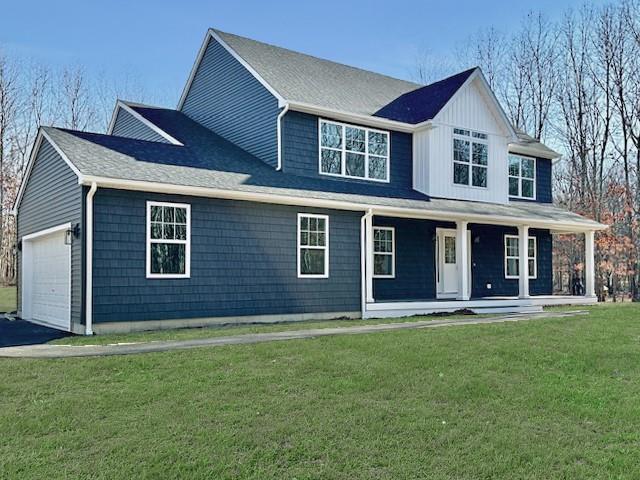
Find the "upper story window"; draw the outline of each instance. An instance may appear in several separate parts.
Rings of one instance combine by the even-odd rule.
[[[524,157],[510,154],[508,171],[509,175],[509,197],[528,199],[535,199],[535,186],[536,166],[534,158]]]
[[[488,166],[488,138],[487,134],[458,128],[454,128],[453,147],[453,176],[455,184],[487,188]]]
[[[184,204],[148,201],[147,209],[147,278],[188,278],[190,274],[190,205]]]
[[[381,131],[334,122],[324,120],[320,120],[320,133],[319,137],[320,145],[319,170],[322,174],[386,182],[389,182],[389,133]]]

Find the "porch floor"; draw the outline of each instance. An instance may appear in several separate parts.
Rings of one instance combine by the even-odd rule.
[[[513,296],[477,297],[466,301],[453,299],[422,299],[379,301],[366,303],[364,310],[364,318],[374,318],[397,317],[446,312],[452,312],[463,309],[467,309],[477,313],[529,313],[542,311],[542,306],[565,305],[585,305],[597,303],[597,297],[561,295],[537,295],[524,298]]]

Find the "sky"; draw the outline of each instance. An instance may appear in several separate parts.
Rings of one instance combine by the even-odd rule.
[[[560,18],[567,8],[580,6],[584,0],[538,0],[534,2],[514,0],[366,1],[282,1],[128,0],[95,1],[91,0],[2,0],[6,3],[0,16],[0,49],[15,57],[53,65],[81,65],[90,73],[99,73],[116,78],[129,76],[172,106],[176,103],[208,27],[212,27],[317,56],[401,78],[410,79],[419,52],[428,50],[433,58],[444,57],[480,28],[493,25],[507,32],[517,27],[530,8],[541,10],[551,19]]]

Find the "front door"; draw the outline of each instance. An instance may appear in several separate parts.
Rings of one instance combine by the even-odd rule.
[[[437,229],[436,259],[437,267],[437,298],[455,298],[458,294],[458,282],[459,274],[457,263],[456,240],[456,229]],[[470,271],[471,248],[470,232],[467,233],[469,265],[468,264],[469,272],[469,282],[471,277]]]

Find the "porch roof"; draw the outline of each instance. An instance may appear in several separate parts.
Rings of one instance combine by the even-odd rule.
[[[101,187],[140,190],[285,204],[363,211],[371,209],[378,215],[400,216],[449,220],[465,220],[475,223],[504,224],[526,224],[532,227],[571,231],[597,230],[607,227],[554,205],[529,202],[513,202],[502,204],[431,198],[412,189],[394,187],[388,184],[374,185],[307,177],[279,172],[258,159],[175,110],[136,107],[136,110],[183,144],[177,145],[47,127],[43,129],[47,136],[79,173],[80,183],[89,184],[95,180]]]

